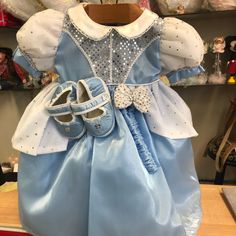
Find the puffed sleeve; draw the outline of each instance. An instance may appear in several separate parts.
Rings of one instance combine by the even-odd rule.
[[[17,33],[17,38],[18,46],[14,54],[14,61],[28,71],[32,76],[37,78],[40,77],[42,72],[47,71],[54,71],[54,60],[58,46],[59,40],[63,25],[64,14],[60,12],[50,9],[37,13],[30,18],[22,27]]]
[[[163,20],[163,26],[160,37],[160,57],[162,69],[162,74],[166,74],[171,83],[176,83],[178,80],[196,75],[203,72],[204,70],[200,65],[201,61],[203,60],[204,50],[203,42],[200,36],[194,28],[190,25],[186,23],[181,20],[174,18],[168,17]]]

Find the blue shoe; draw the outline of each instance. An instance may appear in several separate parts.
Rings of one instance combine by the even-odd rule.
[[[111,99],[109,91],[105,83],[102,79],[96,77],[92,77],[84,80],[79,80],[77,83],[77,103],[72,103],[71,106],[74,114],[81,116],[84,122],[86,128],[89,134],[96,137],[104,137],[110,134],[113,129],[115,124],[115,120],[113,108],[111,103]]]
[[[67,81],[59,86],[56,90],[50,102],[46,107],[47,111],[48,111],[49,115],[53,117],[57,128],[62,135],[69,138],[74,139],[80,138],[85,132],[85,127],[83,121],[80,117],[76,116],[72,113],[71,106],[71,102],[77,101],[76,100],[76,94],[77,96],[76,87],[76,83],[72,81]]]

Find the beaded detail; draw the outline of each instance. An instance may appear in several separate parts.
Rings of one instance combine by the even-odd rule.
[[[147,87],[143,86],[139,86],[135,88],[130,88],[126,85],[125,84],[121,84],[117,86],[117,87],[114,94],[114,98],[115,106],[119,109],[127,108],[129,106],[133,104],[137,110],[138,110],[143,113],[147,113],[149,110],[151,104],[151,100]]]
[[[69,16],[66,16],[64,23],[63,31],[69,34],[84,54],[90,64],[91,68],[95,74],[95,76],[102,78],[106,83],[111,84],[115,84],[124,83],[127,78],[132,66],[145,49],[154,41],[159,38],[160,33],[162,25],[162,19],[159,19],[153,23],[153,24],[142,36],[133,38],[127,38],[121,35],[113,28],[109,32],[109,33],[99,40],[89,37],[70,21]]]

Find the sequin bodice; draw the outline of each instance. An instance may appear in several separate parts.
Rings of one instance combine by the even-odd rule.
[[[102,39],[97,39],[89,37],[71,22],[68,16],[64,20],[63,32],[68,33],[78,47],[82,52],[88,61],[91,68],[95,76],[101,77],[106,83],[110,84],[114,83],[116,84],[125,82],[132,67],[136,61],[142,54],[149,45],[156,40],[159,40],[160,31],[162,23],[161,19],[156,20],[142,35],[132,38],[127,38],[119,34],[115,29],[111,29]]]

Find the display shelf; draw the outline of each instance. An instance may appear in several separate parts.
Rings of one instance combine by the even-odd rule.
[[[170,87],[174,88],[177,87],[186,87],[184,88],[193,87],[205,87],[203,86],[210,87],[236,87],[236,84],[190,84],[188,85],[171,85]],[[40,88],[22,88],[18,87],[20,88],[4,89],[0,89],[0,92],[18,91],[28,91],[26,92],[33,91],[38,92],[44,87]]]
[[[8,30],[17,31],[21,28],[19,27],[12,27],[4,26],[0,26],[0,30]]]
[[[196,84],[194,85],[171,85],[172,88],[179,87],[186,87],[184,88],[193,87],[205,87],[203,86],[210,87],[223,87],[227,86],[228,87],[232,87],[230,86],[236,87],[236,84]]]
[[[15,88],[5,89],[0,89],[0,93],[1,92],[7,91],[5,92],[12,91],[28,91],[26,92],[31,91],[39,91],[43,88],[28,88],[19,87]]]
[[[175,17],[181,19],[195,19],[202,18],[200,19],[207,18],[225,17],[230,17],[235,16],[236,18],[236,10],[230,10],[228,11],[208,11],[195,13],[187,14],[182,14],[166,15],[158,14],[162,17]]]
[[[205,87],[203,86],[212,87],[236,87],[236,84],[194,84],[196,85],[192,84],[188,84],[190,85],[171,85],[170,87],[174,88],[177,87]],[[1,90],[0,88],[0,92],[17,91],[28,91],[26,92],[32,91],[36,91],[36,92],[41,90],[43,88],[13,88],[11,89],[3,89]]]

